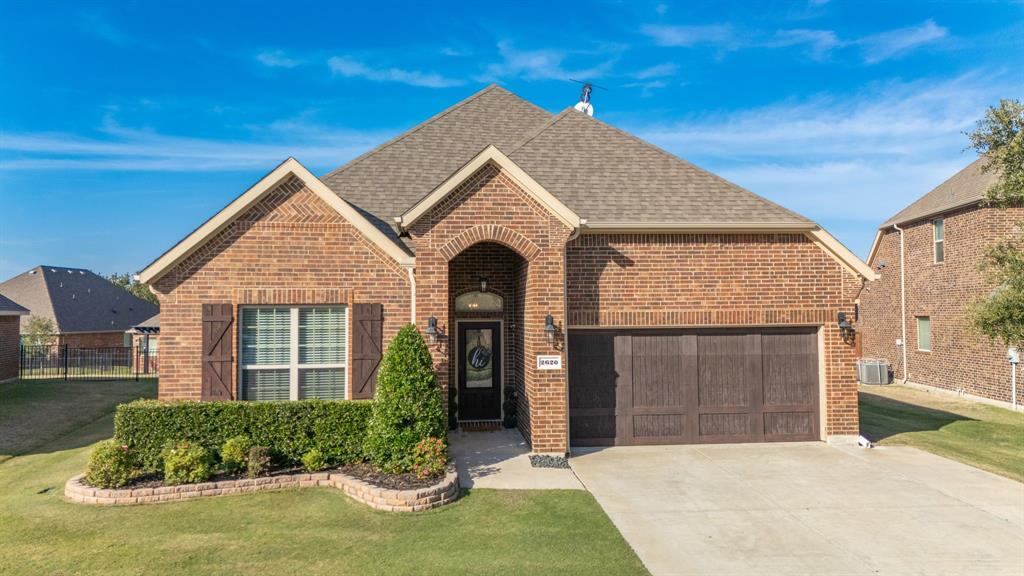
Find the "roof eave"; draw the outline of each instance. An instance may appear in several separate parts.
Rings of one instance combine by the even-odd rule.
[[[583,229],[583,234],[603,234],[619,232],[630,233],[676,233],[687,232],[710,233],[718,232],[723,233],[752,233],[765,232],[769,233],[792,232],[806,232],[819,228],[814,222],[669,222],[603,221],[593,222],[587,221]]]

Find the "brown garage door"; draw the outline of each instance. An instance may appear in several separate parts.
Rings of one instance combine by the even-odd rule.
[[[792,328],[673,330],[573,330],[569,339],[570,433],[573,446],[793,441],[819,439],[819,370],[816,328]]]

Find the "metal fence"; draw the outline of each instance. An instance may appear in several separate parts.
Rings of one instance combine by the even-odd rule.
[[[159,372],[159,360],[157,352],[146,348],[128,346],[120,347],[71,347],[67,345],[21,345],[19,377],[23,379],[105,380],[116,379],[138,379],[144,377],[157,377]]]

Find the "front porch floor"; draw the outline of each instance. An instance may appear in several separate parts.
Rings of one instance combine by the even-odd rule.
[[[455,459],[461,486],[468,488],[520,489],[561,489],[580,490],[584,488],[571,469],[538,468],[532,467],[529,459],[530,447],[516,429],[504,429],[499,431],[479,432],[454,431],[449,434],[450,454]]]

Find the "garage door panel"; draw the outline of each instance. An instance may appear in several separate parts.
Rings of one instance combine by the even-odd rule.
[[[754,393],[760,386],[761,375],[760,340],[758,334],[730,333],[702,334],[698,337],[699,371],[699,392],[698,404],[701,409],[718,407],[749,408],[759,400]]]
[[[812,440],[817,431],[817,419],[813,412],[769,412],[764,414],[764,432],[767,439],[786,437],[805,437]]]
[[[711,443],[810,440],[819,438],[819,378],[817,328],[695,329],[653,329],[573,331],[570,337],[570,432],[573,445]]]
[[[667,335],[637,335],[632,337],[632,404],[633,408],[672,406],[685,406],[691,401],[690,397],[697,387],[689,385],[696,383],[697,360],[696,347],[696,335],[676,334]]]
[[[818,366],[816,334],[771,331],[762,335],[764,395],[765,406],[788,405],[800,405],[811,407],[817,403],[818,387]]]

